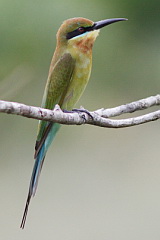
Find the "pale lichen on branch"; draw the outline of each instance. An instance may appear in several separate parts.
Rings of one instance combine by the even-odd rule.
[[[108,119],[111,117],[119,116],[125,113],[132,113],[136,111],[147,109],[153,106],[160,105],[160,95],[155,95],[157,96],[152,96],[144,99],[123,105],[117,107],[105,109],[99,109],[95,111],[89,112],[82,111],[64,112],[57,104],[53,110],[46,109],[38,107],[30,106],[20,103],[15,102],[11,102],[0,100],[0,112],[5,113],[19,115],[24,117],[53,122],[57,122],[61,124],[72,125],[79,125],[86,124],[95,125],[100,127],[113,128],[120,128],[133,126],[153,121],[160,119],[160,110],[159,110],[139,116],[125,119],[117,119],[119,120]]]

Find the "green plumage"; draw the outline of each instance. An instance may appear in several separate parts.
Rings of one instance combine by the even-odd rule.
[[[75,64],[75,61],[69,53],[65,53],[57,62],[53,68],[53,70],[49,76],[46,86],[42,102],[42,106],[43,108],[52,109],[54,108],[55,104],[59,104],[61,106],[63,102],[64,97],[71,80]],[[40,121],[39,123],[37,139],[37,149],[38,147],[38,143],[41,144],[41,141],[45,131],[48,122],[44,121]]]
[[[67,110],[71,110],[79,99],[83,92],[88,82],[90,76],[92,63],[92,47],[95,40],[99,33],[99,29],[114,22],[126,20],[127,19],[108,19],[93,23],[93,21],[83,18],[73,18],[65,21],[61,26],[57,33],[57,44],[56,48],[51,64],[48,78],[44,93],[42,104],[42,108],[53,109],[55,104],[59,104],[60,108]],[[37,139],[35,147],[35,156],[34,154],[35,161],[30,183],[28,195],[24,212],[21,224],[21,228],[24,228],[25,223],[27,215],[29,205],[31,197],[34,196],[36,191],[40,174],[43,164],[46,153],[58,130],[59,130],[60,124],[56,123],[51,123],[44,121],[39,121]]]

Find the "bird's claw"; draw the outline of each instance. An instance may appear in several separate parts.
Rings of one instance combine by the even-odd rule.
[[[85,109],[77,109],[67,110],[63,109],[62,111],[65,113],[76,113],[74,112],[79,113],[86,113],[93,121],[93,117],[89,111]],[[85,118],[83,119],[86,120],[85,117],[85,115],[81,117]]]
[[[92,115],[88,110],[84,109],[72,109],[73,112],[82,113],[86,113],[93,121],[93,116]]]

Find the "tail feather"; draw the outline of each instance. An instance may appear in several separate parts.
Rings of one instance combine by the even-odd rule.
[[[22,219],[22,221],[20,227],[21,228],[23,229],[25,225],[27,215],[30,201],[32,196],[34,197],[34,195],[35,195],[38,184],[39,177],[40,175],[44,160],[45,157],[44,152],[44,144],[43,146],[39,152],[39,155],[38,153],[36,160],[35,158],[35,162],[32,174],[30,183],[29,190],[26,203],[24,213]]]
[[[59,130],[60,126],[60,125],[56,123],[52,125],[52,127],[48,133],[41,147],[38,152],[39,153],[35,155],[35,161],[33,170],[30,182],[29,190],[26,203],[24,212],[21,223],[20,228],[24,228],[28,211],[29,205],[32,196],[33,198],[35,194],[38,184],[38,182],[41,171],[44,161],[46,153],[57,132]]]
[[[28,209],[31,197],[30,193],[28,193],[28,195],[26,203],[24,212],[21,223],[20,228],[22,228],[23,229],[25,225],[27,215],[28,211]]]

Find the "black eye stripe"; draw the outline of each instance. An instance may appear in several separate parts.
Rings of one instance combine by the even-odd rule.
[[[82,34],[88,31],[94,30],[93,29],[93,27],[94,25],[90,27],[80,27],[75,30],[71,32],[67,33],[66,37],[68,40],[72,38]]]
[[[87,31],[84,29],[82,30],[84,31],[79,30],[79,28],[71,32],[67,33],[66,38],[69,39],[70,39],[76,36],[83,34],[83,33]]]

